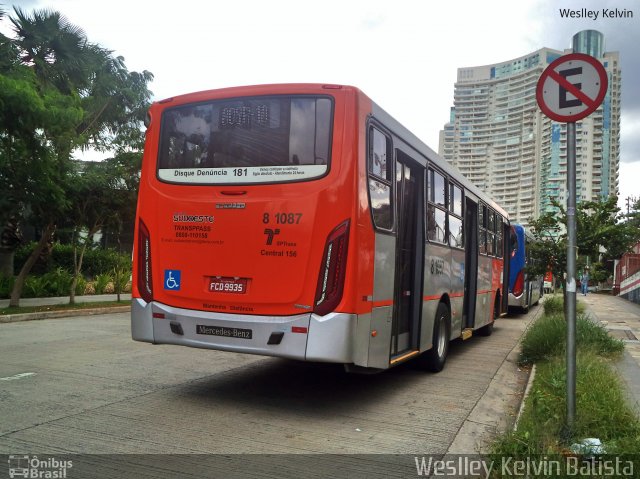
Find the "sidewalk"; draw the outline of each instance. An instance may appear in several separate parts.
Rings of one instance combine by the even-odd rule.
[[[588,314],[595,320],[599,322],[608,330],[610,335],[625,342],[625,350],[623,358],[614,364],[627,387],[628,399],[631,405],[635,407],[636,411],[640,416],[640,305],[619,297],[606,294],[589,294],[585,297],[578,293],[577,300],[586,305]]]
[[[57,318],[73,316],[100,314],[115,312],[125,312],[131,310],[129,305],[122,306],[102,307],[83,309],[37,312],[6,315],[0,315],[0,323]],[[69,303],[69,296],[63,297],[25,298],[20,300],[20,307],[34,306],[63,305]],[[90,303],[112,301],[117,301],[117,294],[104,294],[102,295],[89,295],[75,296],[76,303]],[[5,308],[9,306],[9,299],[2,299],[0,302],[0,308]],[[121,294],[121,300],[131,300],[131,294]]]
[[[456,454],[467,454],[471,452],[484,453],[488,452],[487,445],[491,443],[497,432],[513,426],[512,410],[518,408],[524,398],[523,394],[529,376],[528,372],[517,367],[517,361],[520,348],[520,339],[527,326],[543,313],[543,307],[535,307],[528,315],[520,315],[500,319],[498,325],[503,328],[517,326],[511,335],[514,345],[513,349],[500,367],[487,390],[471,412],[447,451],[447,457],[454,459]],[[585,297],[579,294],[577,300],[586,305],[586,311],[594,321],[601,323],[611,335],[625,342],[625,352],[621,359],[613,363],[618,371],[626,386],[628,403],[634,408],[640,417],[640,305],[628,301],[619,297],[606,294],[590,294]],[[503,399],[511,398],[510,402]]]

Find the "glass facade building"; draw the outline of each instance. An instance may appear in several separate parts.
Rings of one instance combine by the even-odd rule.
[[[550,200],[555,199],[564,204],[566,200],[566,175],[567,165],[566,124],[552,121],[541,112],[536,102],[536,87],[538,79],[545,68],[558,57],[571,52],[543,48],[525,56],[493,65],[459,68],[454,89],[454,102],[449,121],[441,132],[439,150],[440,154],[472,181],[497,200],[509,213],[513,221],[525,224],[542,213],[554,209]],[[618,52],[603,52],[604,39],[601,33],[591,30],[577,33],[573,39],[573,51],[590,54],[601,61],[609,76],[609,88],[603,104],[592,114],[576,124],[576,138],[577,200],[597,200],[618,192],[618,180],[621,76]]]

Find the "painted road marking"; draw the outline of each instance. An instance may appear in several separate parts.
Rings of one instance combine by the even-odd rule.
[[[0,381],[10,381],[20,379],[31,376],[35,375],[37,373],[31,372],[25,372],[27,373],[23,373],[17,374],[13,376],[0,378]]]

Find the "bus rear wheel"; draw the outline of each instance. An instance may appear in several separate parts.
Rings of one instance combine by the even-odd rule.
[[[449,349],[450,333],[450,311],[446,304],[440,303],[437,309],[433,329],[432,348],[423,354],[420,359],[424,368],[432,372],[440,372],[444,367],[447,357]]]

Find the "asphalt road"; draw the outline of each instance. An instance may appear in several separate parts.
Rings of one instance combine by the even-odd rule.
[[[347,375],[340,366],[294,362],[281,359],[135,342],[130,339],[129,313],[0,324],[0,454],[74,457],[76,466],[65,477],[301,477],[365,477],[404,477],[417,475],[413,456],[445,454],[524,330],[522,318],[502,318],[491,337],[475,337],[463,343],[454,343],[445,370],[438,374],[426,373],[409,364],[375,375]],[[496,397],[497,415],[512,398]]]

